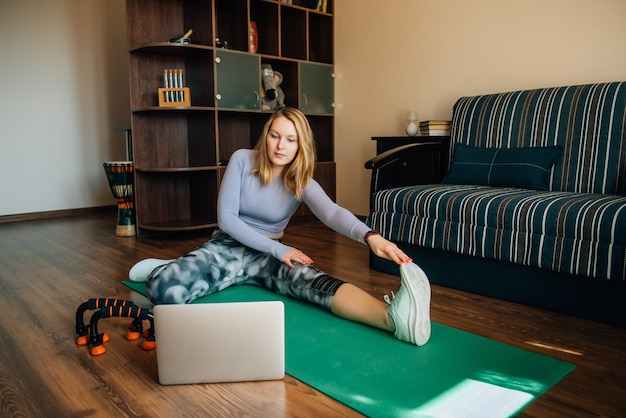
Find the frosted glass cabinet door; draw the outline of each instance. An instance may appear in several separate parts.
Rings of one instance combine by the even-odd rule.
[[[334,69],[332,65],[317,64],[309,63],[300,63],[301,91],[300,104],[300,108],[305,114],[316,115],[325,115],[334,113],[334,77],[333,75]]]
[[[258,55],[252,55],[244,53],[224,50],[216,50],[216,104],[219,109],[235,109],[260,110],[260,97],[259,93],[260,85],[260,60]]]

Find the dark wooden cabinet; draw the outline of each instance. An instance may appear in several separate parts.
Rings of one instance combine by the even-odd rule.
[[[325,13],[309,8],[309,0],[294,0],[289,4],[276,0],[127,0],[127,16],[135,188],[138,235],[154,232],[180,231],[212,228],[217,226],[216,202],[221,177],[232,153],[238,148],[253,148],[271,111],[261,110],[261,64],[271,64],[274,70],[282,73],[286,105],[301,109],[308,117],[315,135],[318,162],[315,177],[331,197],[335,198],[334,127],[333,36],[333,0],[328,0]],[[163,87],[163,72],[168,69],[183,69],[184,87],[189,87],[191,100],[187,106],[159,107],[158,89]],[[256,22],[259,47],[255,53],[249,52],[249,22]],[[181,38],[189,29],[194,30],[189,44],[170,43],[170,39]]]

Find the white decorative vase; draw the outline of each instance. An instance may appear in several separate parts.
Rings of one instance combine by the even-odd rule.
[[[417,119],[417,112],[413,110],[414,111],[408,111],[406,116],[406,120],[410,122],[409,123],[406,128],[406,134],[411,137],[416,136],[418,132],[418,127],[415,122]]]

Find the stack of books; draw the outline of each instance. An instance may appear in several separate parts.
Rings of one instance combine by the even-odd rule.
[[[432,136],[450,136],[450,129],[451,121],[435,120],[430,120],[428,121],[423,121],[419,123],[419,129],[421,135]]]

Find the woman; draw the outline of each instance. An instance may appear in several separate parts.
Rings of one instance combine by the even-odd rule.
[[[148,296],[155,303],[186,303],[204,295],[216,292],[233,285],[255,284],[280,294],[315,303],[341,317],[392,332],[396,338],[418,345],[426,344],[430,336],[430,286],[425,274],[396,245],[370,229],[350,212],[334,203],[312,177],[315,163],[314,137],[306,117],[297,109],[281,108],[270,117],[254,150],[242,149],[233,153],[222,181],[217,205],[219,229],[213,233],[210,240],[186,255],[175,260],[146,259],[136,264],[129,272],[130,280],[147,281]],[[356,286],[331,277],[313,266],[313,260],[304,252],[280,242],[287,224],[301,202],[305,203],[322,222],[337,232],[369,246],[374,253],[400,265],[401,287],[392,300],[385,295],[385,304]]]

